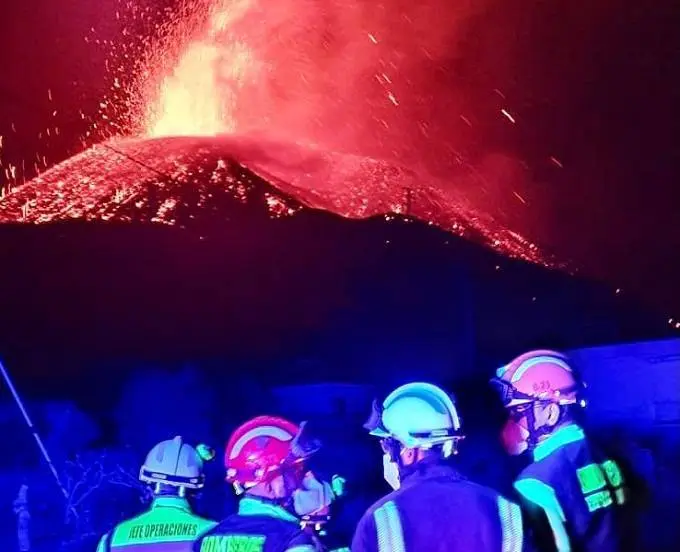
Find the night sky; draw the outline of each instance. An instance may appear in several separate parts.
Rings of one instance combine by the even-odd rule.
[[[680,318],[680,294],[676,289],[680,279],[678,213],[677,131],[679,27],[676,1],[662,0],[647,4],[626,0],[585,4],[565,1],[470,1],[455,8],[465,16],[456,17],[447,0],[425,2],[422,9],[397,1],[383,3],[387,15],[405,10],[422,31],[430,17],[442,37],[437,58],[427,62],[416,56],[400,76],[407,82],[410,73],[423,91],[425,82],[431,91],[416,117],[397,119],[379,144],[362,144],[361,149],[373,155],[409,160],[420,156],[430,172],[446,175],[451,151],[464,151],[468,160],[483,177],[484,188],[467,192],[487,205],[497,219],[572,263],[586,274],[603,278],[613,287],[638,295],[663,316]],[[26,177],[33,175],[36,163],[40,171],[82,149],[81,137],[87,132],[103,98],[111,90],[111,73],[104,67],[110,47],[95,41],[134,42],[152,26],[141,18],[128,28],[132,35],[122,37],[123,23],[115,17],[119,2],[27,0],[23,2],[3,2],[0,11],[0,124],[2,169],[23,164]],[[419,45],[416,34],[412,40],[395,41],[395,46],[407,60]],[[405,140],[423,120],[430,126],[427,138]],[[499,111],[507,105],[517,123],[511,124]],[[159,1],[144,0],[139,7],[158,6]],[[408,103],[408,91],[402,91],[402,103]],[[59,127],[59,136],[44,130]],[[450,16],[451,29],[442,32]],[[0,182],[7,182],[2,170]]]

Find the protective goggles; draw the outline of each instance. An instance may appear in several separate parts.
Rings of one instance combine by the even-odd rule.
[[[499,396],[504,407],[506,407],[515,400],[522,400],[533,401],[537,400],[535,396],[526,394],[519,391],[508,382],[499,378],[494,378],[489,381],[491,385],[495,390]]]
[[[527,403],[523,403],[511,406],[506,407],[510,418],[517,421],[524,417],[527,413],[533,406],[534,402]]]
[[[290,449],[290,461],[305,460],[317,452],[322,448],[322,444],[320,440],[314,437],[309,430],[306,422],[301,422],[299,426],[299,430],[291,442]]]
[[[381,435],[389,435],[389,431],[385,427],[382,421],[383,408],[375,399],[372,403],[371,413],[368,420],[363,426],[367,430],[372,434]]]

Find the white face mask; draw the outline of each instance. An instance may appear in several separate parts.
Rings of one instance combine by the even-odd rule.
[[[395,490],[400,489],[400,479],[398,465],[396,462],[392,461],[389,454],[385,453],[383,456],[383,472],[385,481]]]
[[[328,483],[317,480],[310,471],[305,476],[300,489],[295,490],[293,494],[293,506],[296,513],[300,516],[308,515],[320,512],[328,507],[334,499],[334,495],[331,487]]]

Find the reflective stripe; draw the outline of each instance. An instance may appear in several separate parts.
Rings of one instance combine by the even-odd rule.
[[[500,517],[502,532],[502,552],[521,552],[523,543],[523,529],[521,511],[518,505],[511,502],[500,496],[499,495],[498,500],[499,517]]]
[[[544,363],[549,364],[554,364],[571,373],[572,369],[562,360],[553,356],[545,355],[534,357],[526,360],[522,363],[513,375],[511,379],[511,383],[516,383],[524,374],[528,369],[538,364]]]
[[[575,424],[568,424],[559,429],[545,440],[537,445],[533,452],[534,461],[538,462],[564,446],[576,442],[584,440],[585,436],[583,429]]]
[[[403,533],[399,513],[394,503],[390,500],[374,512],[374,518],[376,526],[378,546],[378,552],[405,552],[405,547]]]
[[[299,545],[291,548],[287,548],[285,552],[317,552],[317,550],[314,546],[310,545]]]
[[[160,542],[150,542],[137,544],[113,545],[110,550],[114,552],[192,552],[194,541],[176,542]]]
[[[514,485],[518,492],[528,500],[542,508],[546,514],[551,527],[558,552],[570,552],[571,548],[568,536],[564,527],[564,523],[566,519],[563,511],[552,488],[546,484],[538,480],[529,478],[516,481]]]
[[[278,505],[273,504],[269,504],[255,498],[249,497],[245,497],[240,500],[238,508],[238,514],[242,516],[265,516],[292,522],[297,524],[300,520]]]
[[[271,437],[278,440],[285,441],[290,441],[295,437],[283,429],[272,425],[255,427],[249,431],[248,431],[237,440],[233,447],[230,456],[230,460],[238,456],[245,445],[250,441],[258,437]]]

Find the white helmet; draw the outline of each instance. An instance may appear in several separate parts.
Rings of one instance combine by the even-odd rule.
[[[148,454],[144,464],[140,470],[139,479],[144,482],[193,489],[200,489],[204,486],[203,461],[197,450],[193,447],[183,442],[182,437],[176,435],[175,439],[163,441],[154,446]]]
[[[396,389],[385,399],[381,408],[374,403],[373,414],[365,426],[372,435],[383,438],[392,438],[409,448],[427,448],[457,440],[462,438],[460,418],[452,398],[440,388],[428,383],[417,382],[404,385]]]

